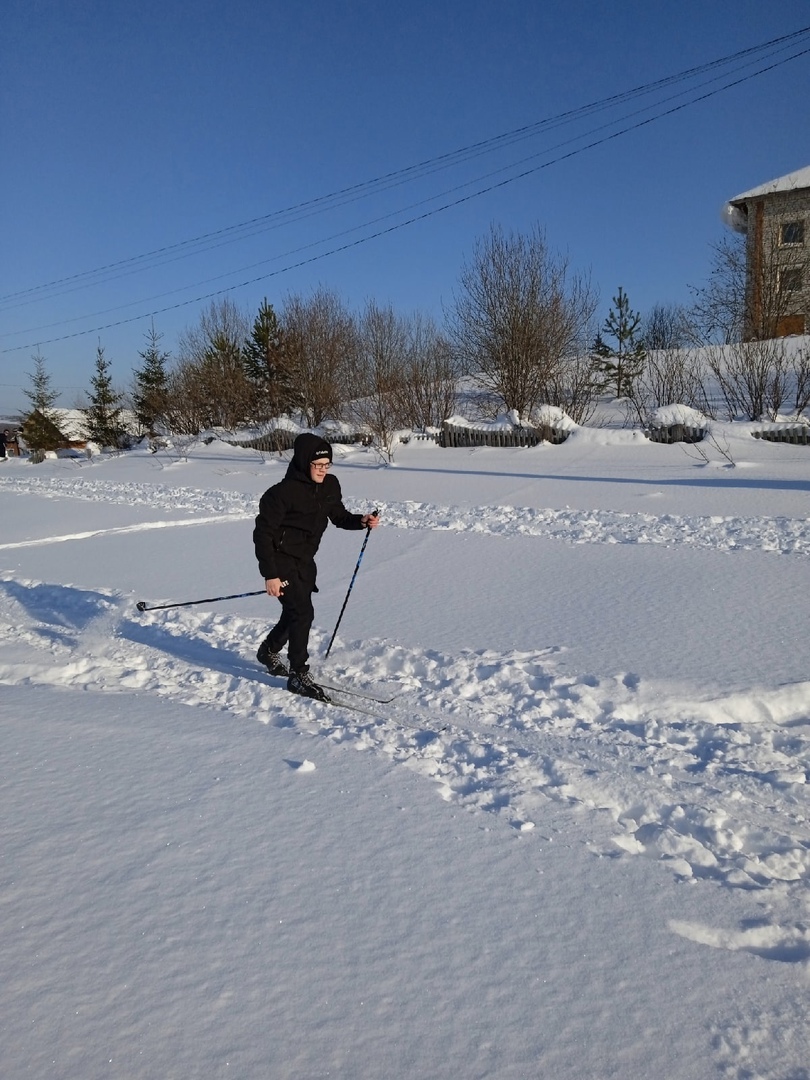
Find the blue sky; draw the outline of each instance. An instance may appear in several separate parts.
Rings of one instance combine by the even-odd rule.
[[[64,405],[72,405],[89,385],[98,344],[103,344],[117,385],[127,387],[152,318],[169,352],[218,290],[254,314],[264,296],[279,307],[286,294],[328,285],[358,310],[368,298],[437,317],[452,300],[462,263],[493,222],[513,231],[543,226],[550,244],[597,285],[605,315],[619,284],[642,313],[657,302],[685,302],[708,274],[710,245],[724,233],[719,213],[727,198],[810,163],[809,54],[781,63],[810,45],[810,36],[747,67],[723,68],[552,126],[545,121],[802,29],[810,23],[807,0],[680,0],[560,0],[410,0],[408,4],[179,0],[5,0],[0,55],[2,257],[0,273],[0,412],[22,408],[37,343]],[[398,175],[396,185],[369,187],[367,182],[525,128],[521,141],[501,140],[479,155],[444,159],[445,168]],[[668,115],[660,114],[772,64],[773,69]],[[351,200],[324,197],[357,186]]]

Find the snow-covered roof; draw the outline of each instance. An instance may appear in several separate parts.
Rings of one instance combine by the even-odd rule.
[[[752,198],[779,192],[784,192],[806,188],[810,188],[810,165],[778,178],[767,182],[759,186],[742,193],[729,200],[730,205],[738,204]]]
[[[87,411],[82,409],[67,409],[54,407],[49,410],[49,414],[62,434],[69,440],[80,441],[87,438]],[[122,409],[119,416],[120,421],[126,429],[135,432],[137,428],[137,418],[132,410]]]
[[[68,439],[81,440],[87,438],[86,427],[86,414],[83,410],[73,409],[52,408],[50,412],[53,419],[60,430]]]

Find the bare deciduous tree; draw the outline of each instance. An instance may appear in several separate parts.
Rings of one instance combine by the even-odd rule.
[[[476,243],[471,259],[462,266],[460,284],[448,321],[454,349],[465,369],[477,374],[485,389],[489,390],[507,410],[514,410],[526,417],[537,404],[548,403],[563,360],[580,352],[589,336],[597,299],[587,279],[570,271],[567,259],[550,252],[543,232],[537,226],[528,234],[505,234],[494,225],[487,236]]]
[[[755,267],[746,265],[746,238],[738,232],[713,245],[712,276],[705,286],[693,290],[696,300],[693,310],[699,342],[711,344],[706,353],[707,368],[716,381],[729,418],[741,415],[753,420],[775,418],[794,389],[796,405],[808,405],[803,392],[806,382],[801,356],[791,353],[784,338],[777,336],[791,310],[794,287],[803,262],[803,247],[780,244],[778,229],[774,230],[758,246]]]
[[[202,358],[208,350],[217,344],[227,343],[230,348],[241,348],[247,337],[250,329],[248,315],[228,298],[217,301],[212,301],[208,307],[202,311],[197,325],[189,328],[181,335],[178,352],[180,359],[196,361]]]
[[[356,331],[354,318],[336,293],[323,286],[309,296],[289,295],[284,302],[281,320],[285,335],[286,356],[295,392],[294,399],[311,427],[319,426],[324,420],[337,418],[347,394],[348,375],[356,348]]]
[[[592,416],[597,405],[596,389],[594,384],[592,360],[587,353],[579,353],[571,357],[566,358],[556,367],[550,378],[547,390],[547,403],[562,409],[576,424],[584,425]]]
[[[804,262],[803,246],[781,245],[777,231],[763,241],[753,274],[748,264],[745,236],[739,233],[728,234],[712,246],[710,277],[704,285],[691,288],[694,298],[690,323],[697,344],[731,344],[745,340],[774,339],[780,332],[780,325],[791,310],[793,273],[801,273]]]
[[[721,346],[710,346],[704,351],[709,370],[716,380],[730,420],[742,415],[749,420],[775,419],[789,393],[791,366],[786,340],[782,338],[770,338]]]
[[[209,426],[210,414],[207,390],[200,388],[199,372],[195,364],[187,360],[181,360],[176,363],[169,376],[164,402],[164,411],[163,422],[167,430],[176,435],[194,436]]]
[[[385,459],[392,460],[397,433],[403,430],[421,430],[438,426],[455,411],[458,373],[449,343],[439,332],[433,321],[420,315],[397,316],[391,307],[381,307],[371,301],[358,320],[357,350],[352,369],[352,401],[349,407],[353,419],[369,431],[378,450]]]
[[[805,411],[810,405],[810,348],[804,346],[795,353],[792,364],[795,381],[795,389],[794,410],[797,415]]]
[[[201,315],[197,325],[185,331],[179,342],[177,366],[169,378],[166,411],[168,421],[173,430],[187,434],[194,434],[207,427],[235,428],[251,419],[255,406],[255,388],[247,377],[243,363],[243,348],[249,329],[248,317],[230,299],[211,303]]]
[[[396,431],[406,426],[402,406],[407,367],[408,336],[404,320],[396,315],[390,306],[384,308],[370,301],[357,322],[356,348],[352,364],[352,399],[349,408],[352,419],[371,433],[374,446],[385,459],[392,460]]]
[[[456,411],[459,370],[449,341],[438,329],[432,319],[416,314],[406,322],[407,342],[407,362],[404,381],[401,387],[402,394],[401,413],[405,426],[419,431],[438,426]]]
[[[696,344],[728,344],[741,340],[744,334],[746,315],[746,262],[745,239],[738,233],[724,235],[719,242],[711,244],[710,269],[709,279],[701,286],[689,286],[694,298],[690,316],[690,323]]]
[[[644,371],[637,383],[634,392],[634,403],[638,417],[645,423],[653,409],[668,405],[682,404],[711,416],[714,411],[707,397],[705,383],[706,365],[701,361],[702,351],[695,349],[663,349],[649,352]]]
[[[690,323],[690,313],[684,306],[676,304],[666,304],[660,303],[653,306],[642,321],[642,338],[645,348],[649,351],[666,351],[686,348],[694,338]]]

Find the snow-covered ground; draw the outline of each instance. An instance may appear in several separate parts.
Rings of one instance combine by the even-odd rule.
[[[321,549],[314,664],[317,675],[394,698],[373,716],[294,698],[255,664],[255,649],[278,610],[266,596],[138,613],[136,607],[260,589],[250,537],[259,494],[283,475],[285,461],[215,442],[181,457],[166,453],[0,465],[0,819],[2,823],[0,1054],[2,1076],[48,1078],[265,1078],[651,1080],[806,1080],[810,1075],[810,671],[808,667],[810,552],[810,448],[761,443],[745,425],[718,425],[706,450],[649,444],[638,431],[576,430],[561,447],[443,450],[427,442],[401,447],[387,469],[368,450],[336,447],[336,473],[353,510],[381,509],[330,659],[322,660],[358,556],[362,534],[329,530]]]

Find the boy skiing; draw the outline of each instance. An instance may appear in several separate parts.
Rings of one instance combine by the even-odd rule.
[[[257,658],[273,675],[288,675],[287,690],[322,701],[328,699],[323,690],[310,676],[308,662],[308,639],[314,616],[312,593],[317,591],[315,555],[329,520],[339,528],[354,530],[377,527],[379,520],[376,514],[355,515],[344,508],[339,481],[330,472],[332,461],[332,447],[326,440],[312,433],[302,433],[295,440],[292,460],[282,481],[267,490],[261,498],[253,536],[256,554],[267,594],[280,600],[282,615],[258,649]],[[288,650],[289,671],[279,655],[286,645]]]

